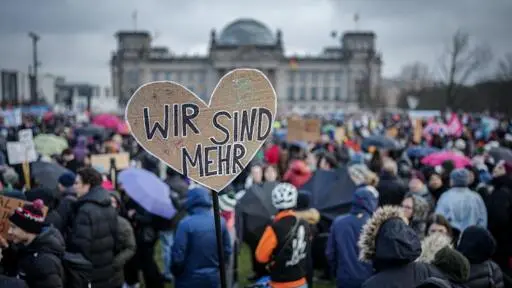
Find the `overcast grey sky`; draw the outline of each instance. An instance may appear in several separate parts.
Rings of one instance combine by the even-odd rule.
[[[70,81],[89,82],[104,85],[110,85],[110,69],[108,63],[111,53],[115,48],[114,32],[133,29],[132,12],[138,10],[138,27],[159,35],[155,41],[156,45],[169,47],[175,53],[206,53],[210,31],[213,27],[219,31],[227,24],[240,17],[254,18],[263,22],[272,30],[282,29],[286,53],[319,53],[325,45],[334,45],[334,40],[329,36],[332,30],[342,31],[354,29],[353,14],[360,14],[359,29],[375,30],[377,37],[377,46],[384,57],[383,76],[392,76],[399,73],[402,65],[415,61],[422,61],[434,68],[438,65],[438,60],[451,36],[457,28],[463,28],[472,35],[472,41],[490,44],[496,59],[506,52],[512,52],[512,0],[281,0],[262,0],[254,1],[232,0],[143,0],[2,0],[0,11],[0,68],[15,69],[26,71],[31,61],[31,44],[27,31],[35,31],[41,35],[39,53],[43,72],[64,76]]]

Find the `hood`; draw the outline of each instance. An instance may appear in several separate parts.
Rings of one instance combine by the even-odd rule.
[[[421,255],[421,244],[417,235],[413,229],[407,225],[405,216],[399,207],[387,206],[383,206],[376,211],[368,222],[363,227],[358,244],[360,251],[359,257],[361,261],[373,263],[376,270],[383,268],[406,264],[414,261]]]
[[[496,247],[496,243],[494,238],[488,230],[477,226],[470,226],[464,230],[461,236],[457,249],[459,251],[473,264],[478,264],[483,262],[491,258],[495,251]]]
[[[351,213],[354,214],[364,213],[372,215],[377,208],[378,204],[378,191],[372,186],[366,185],[357,189],[353,195]]]
[[[26,248],[28,252],[44,252],[51,253],[55,255],[60,257],[64,254],[65,248],[64,240],[62,236],[58,230],[50,226],[45,226],[40,234],[35,238],[33,242],[29,244]]]
[[[445,276],[449,281],[457,283],[466,283],[470,275],[470,264],[468,260],[460,253],[454,249],[446,246],[437,252],[432,264],[442,271]]]
[[[101,187],[99,186],[95,186],[97,187],[92,187],[88,193],[80,197],[77,201],[77,205],[80,205],[87,202],[94,203],[101,206],[111,206],[111,201],[109,192],[108,192]]]
[[[187,195],[187,199],[185,203],[185,206],[190,214],[192,214],[198,209],[210,209],[212,206],[212,202],[211,197],[208,191],[204,188],[200,187],[197,187],[190,190],[189,191]]]
[[[116,209],[118,213],[123,210],[123,204],[120,193],[116,191],[112,191],[108,193],[110,193],[110,196],[115,198],[118,204],[118,208]]]
[[[492,186],[493,185],[495,189],[499,189],[502,187],[512,187],[512,177],[509,175],[504,175],[493,178],[491,181]]]
[[[37,199],[41,199],[43,201],[44,205],[48,207],[49,209],[50,210],[55,209],[58,204],[58,194],[57,190],[53,189],[43,188],[35,188],[25,192],[26,200],[31,202]]]
[[[419,262],[427,263],[431,264],[433,261],[437,252],[443,248],[447,246],[452,247],[452,241],[451,237],[441,233],[435,233],[428,236],[421,242],[422,251],[420,257],[416,260]]]
[[[310,209],[299,211],[295,211],[296,216],[306,221],[310,224],[315,225],[320,221],[320,214],[317,209],[311,208]]]
[[[294,174],[301,175],[306,175],[311,173],[310,169],[309,168],[305,162],[301,160],[295,160],[291,163],[290,167],[290,171]]]

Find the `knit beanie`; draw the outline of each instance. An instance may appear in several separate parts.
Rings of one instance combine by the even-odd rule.
[[[234,211],[237,203],[234,193],[228,193],[218,196],[219,198],[219,207],[221,211],[225,211],[227,212]]]
[[[469,183],[470,176],[468,170],[461,168],[453,170],[450,174],[450,179],[452,182],[452,186],[455,187],[467,187]]]
[[[461,253],[450,247],[446,246],[437,252],[434,259],[435,260],[431,263],[444,273],[448,280],[458,283],[464,283],[468,280],[470,273],[470,264],[467,258],[462,255]]]
[[[76,175],[70,172],[68,172],[63,174],[58,178],[58,183],[67,188],[74,186]]]
[[[28,203],[21,207],[16,208],[13,214],[9,217],[9,221],[26,232],[34,234],[38,234],[41,232],[45,218],[43,212],[44,204],[41,199],[37,199],[31,203]]]

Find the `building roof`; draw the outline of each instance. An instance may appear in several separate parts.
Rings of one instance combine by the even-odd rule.
[[[217,43],[220,45],[260,45],[264,46],[269,45],[276,45],[276,40],[273,34],[269,28],[265,25],[257,20],[251,19],[239,19],[232,22],[225,27],[222,31],[219,38]]]

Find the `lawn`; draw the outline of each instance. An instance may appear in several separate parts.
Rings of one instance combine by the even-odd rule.
[[[247,285],[250,284],[247,279],[251,273],[251,268],[250,253],[248,248],[244,245],[241,250],[239,258],[239,278],[240,283],[239,288],[243,288]],[[331,288],[335,287],[334,283],[325,284],[321,283],[315,283],[314,286],[316,288]],[[162,259],[160,256],[160,245],[157,245],[156,253],[155,257],[157,260],[161,269],[162,267]],[[166,288],[170,288],[174,286],[171,285],[167,285]]]

